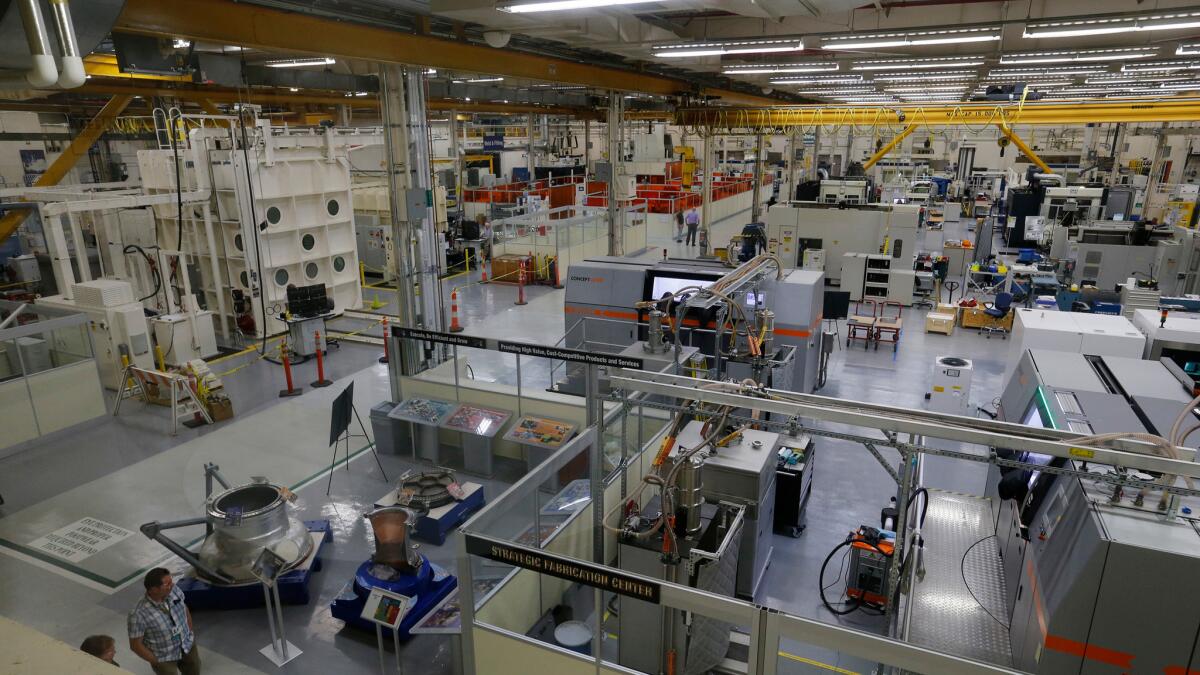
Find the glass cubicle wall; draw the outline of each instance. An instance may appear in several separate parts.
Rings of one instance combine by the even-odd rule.
[[[616,535],[623,509],[646,474],[666,428],[656,426],[656,430],[638,438],[637,450],[601,479],[602,506],[591,500],[591,464],[599,455],[600,429],[592,426],[543,462],[464,525],[459,565],[467,671],[487,675],[547,672],[561,673],[704,672],[711,668],[732,669],[753,674],[842,672],[847,673],[917,673],[996,674],[1016,671],[937,652],[869,632],[792,615],[725,595],[663,580],[663,575],[634,574]],[[634,400],[604,421],[609,432],[626,417],[626,429],[643,406]],[[601,526],[593,509],[598,506],[604,518]]]
[[[40,436],[104,414],[106,410],[86,315],[28,304],[0,301],[0,413],[0,455],[10,454],[19,445]]]

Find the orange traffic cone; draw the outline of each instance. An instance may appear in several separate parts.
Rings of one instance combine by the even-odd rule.
[[[457,299],[457,290],[451,292],[451,324],[448,331],[455,333],[464,331],[459,322]]]

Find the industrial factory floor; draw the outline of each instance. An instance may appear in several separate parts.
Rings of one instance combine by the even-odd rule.
[[[371,549],[361,514],[388,488],[368,451],[334,475],[332,496],[325,497],[329,400],[353,379],[360,414],[387,396],[386,367],[376,363],[378,347],[345,343],[325,364],[337,385],[292,399],[275,398],[281,380],[278,367],[259,360],[226,378],[239,416],[214,428],[184,431],[169,437],[167,417],[136,403],[120,414],[40,441],[24,452],[0,461],[0,492],[8,502],[0,508],[0,613],[75,645],[91,633],[107,633],[118,638],[118,661],[137,674],[151,671],[125,647],[125,614],[141,593],[140,572],[159,561],[179,570],[183,564],[137,532],[140,523],[198,515],[203,495],[202,464],[213,460],[234,481],[258,474],[297,488],[301,517],[330,519],[334,530],[334,542],[325,549],[325,568],[312,576],[312,603],[284,608],[287,638],[305,653],[282,670],[295,673],[374,672],[379,668],[373,636],[346,629],[330,615],[329,604]],[[890,478],[861,445],[818,438],[807,531],[797,539],[777,535],[773,557],[757,602],[796,614],[876,631],[882,620],[859,613],[835,619],[820,604],[816,576],[825,555],[857,525],[875,523],[895,488]],[[905,311],[906,329],[898,352],[839,348],[833,353],[823,394],[921,409],[935,357],[948,353],[975,360],[973,403],[988,406],[999,395],[1012,344],[959,328],[951,338],[922,332],[923,311]],[[459,304],[468,333],[541,342],[563,335],[562,290],[529,288],[529,305],[516,307],[513,286],[466,285],[467,276],[445,282],[460,287]],[[276,672],[258,651],[270,641],[263,609],[196,612],[195,620],[206,673]],[[31,550],[37,539],[90,516],[131,531],[129,537],[85,560],[69,564]],[[783,644],[779,664],[782,673],[869,673],[873,665],[807,645]],[[925,470],[926,486],[970,494],[982,493],[986,465],[930,457]],[[404,646],[405,673],[450,673],[450,643],[447,637],[424,635]],[[493,353],[487,359],[469,354],[476,379],[514,382],[515,365]],[[551,373],[522,359],[522,386],[545,388]],[[457,540],[453,536],[443,547],[422,545],[422,553],[452,569]],[[673,257],[689,252],[663,229],[649,236],[656,258],[664,245]],[[961,224],[948,220],[945,231],[926,232],[926,250],[940,250],[942,238],[961,236]],[[393,478],[411,465],[404,457],[381,456],[387,475]],[[991,621],[980,607],[958,607],[965,621]],[[714,241],[726,240],[740,225],[730,222],[715,228]],[[253,357],[247,354],[215,365],[214,370],[227,371]],[[482,481],[491,500],[505,488],[504,481]],[[299,366],[298,382],[315,380],[313,363]],[[367,444],[356,438],[351,450],[363,450]]]

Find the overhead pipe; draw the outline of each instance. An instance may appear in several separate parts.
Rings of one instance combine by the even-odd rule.
[[[57,82],[58,87],[65,89],[72,89],[83,85],[86,80],[86,74],[81,53],[73,23],[68,0],[50,0],[55,23],[56,35],[60,46],[61,68]]]
[[[29,70],[19,74],[13,73],[0,76],[0,88],[45,88],[53,86],[58,80],[59,76],[54,57],[51,52],[47,29],[38,0],[18,0],[20,15],[33,63]]]

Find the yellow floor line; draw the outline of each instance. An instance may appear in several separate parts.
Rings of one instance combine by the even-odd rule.
[[[778,655],[792,660],[844,675],[861,675],[860,673],[834,666],[786,652],[780,651]]]

